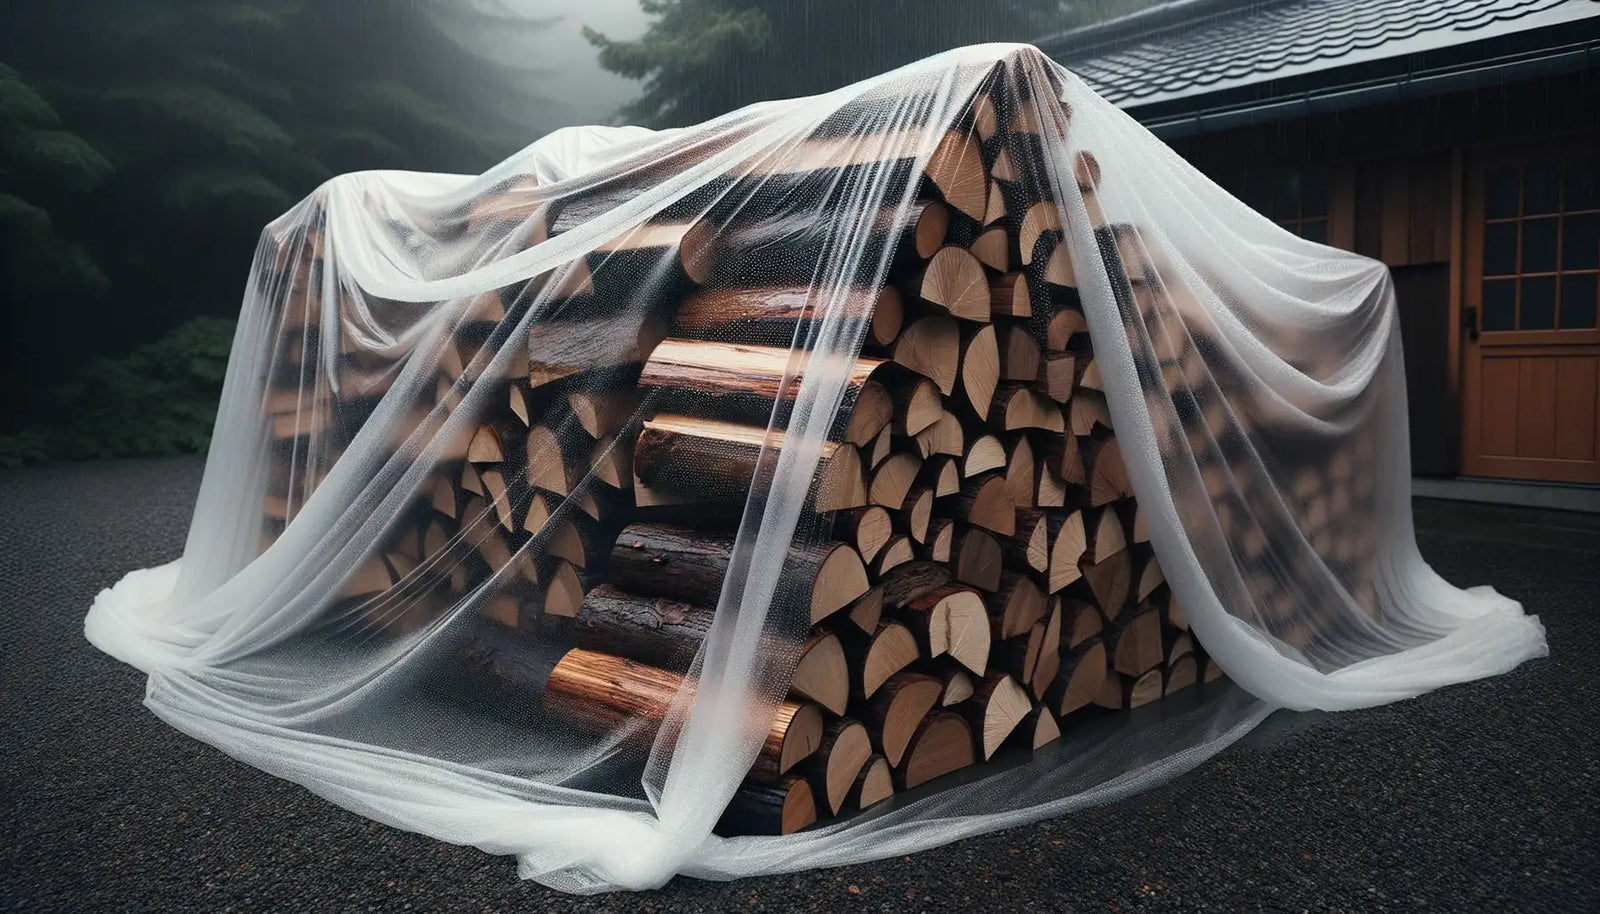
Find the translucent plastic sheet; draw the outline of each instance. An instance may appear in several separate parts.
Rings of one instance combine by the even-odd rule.
[[[1446,584],[1419,558],[1410,519],[1405,394],[1392,285],[1381,264],[1293,237],[1224,193],[1072,76],[1027,46],[984,45],[950,52],[825,96],[757,105],[694,128],[559,130],[481,177],[366,172],[337,178],[265,230],[249,281],[205,478],[182,560],[131,574],[96,600],[85,627],[95,645],[149,673],[146,705],[177,728],[365,816],[519,859],[522,875],[571,892],[658,886],[677,873],[721,879],[884,857],[1117,798],[1194,767],[1278,708],[1354,709],[1501,672],[1546,651],[1541,626],[1509,598]]]

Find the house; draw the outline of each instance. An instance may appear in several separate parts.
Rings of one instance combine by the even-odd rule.
[[[1221,184],[1271,218],[1303,236],[1383,260],[1395,278],[1407,367],[1415,475],[1600,485],[1600,61],[1600,0],[1176,0],[1132,15],[1041,39],[1037,44]],[[1555,500],[1600,501],[1600,490],[1561,489]]]

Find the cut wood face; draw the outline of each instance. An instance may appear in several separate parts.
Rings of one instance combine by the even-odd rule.
[[[859,447],[867,446],[892,419],[894,411],[894,404],[887,390],[875,380],[866,380],[857,391],[845,432],[845,440]]]
[[[1051,547],[1049,567],[1050,592],[1055,594],[1083,576],[1080,563],[1087,548],[1087,542],[1082,513],[1075,511],[1057,521],[1051,520],[1056,526]]]
[[[842,609],[867,592],[870,587],[865,566],[857,552],[847,544],[834,544],[819,567],[811,595],[811,618],[814,623]]]
[[[984,711],[981,744],[983,748],[982,758],[988,760],[1022,720],[1031,711],[1032,703],[1023,688],[1008,675],[1002,675],[991,687]]]
[[[917,727],[937,704],[944,690],[943,683],[934,677],[912,673],[900,673],[881,689],[874,706],[881,705],[881,712],[876,706],[874,711],[882,721],[880,731],[880,746],[890,765],[899,765],[909,742]]]
[[[1070,614],[1071,618],[1065,623],[1067,632],[1066,646],[1073,649],[1094,637],[1099,636],[1103,629],[1103,622],[1098,609],[1091,604],[1069,601],[1063,608],[1064,612]]]
[[[1062,308],[1052,316],[1047,327],[1046,346],[1052,350],[1066,350],[1073,335],[1088,332],[1087,322],[1081,312],[1070,308]]]
[[[969,480],[958,495],[956,510],[960,519],[1003,536],[1011,536],[1015,531],[1015,504],[1003,476],[995,474]]]
[[[911,490],[902,506],[901,515],[908,533],[913,540],[920,543],[926,543],[935,499],[933,487],[922,487]]]
[[[1014,324],[996,325],[997,343],[1001,359],[1001,378],[1006,381],[1033,383],[1038,375],[1041,355],[1038,344],[1025,326]]]
[[[868,497],[870,503],[892,509],[900,508],[917,477],[922,462],[916,454],[901,452],[893,454],[873,472]]]
[[[849,670],[843,649],[836,635],[830,632],[822,632],[811,637],[804,645],[791,682],[791,691],[812,700],[837,716],[845,713],[849,696]]]
[[[890,512],[881,506],[872,505],[859,508],[853,512],[842,512],[836,522],[836,536],[842,539],[847,537],[851,539],[864,559],[870,561],[887,542],[893,531],[893,521]]]
[[[1001,590],[989,598],[990,605],[995,607],[1001,620],[999,638],[1011,638],[1024,634],[1037,622],[1045,616],[1047,604],[1045,595],[1025,574],[1007,573],[1003,576]]]
[[[903,331],[893,348],[893,361],[933,381],[944,396],[954,392],[960,364],[961,338],[959,327],[954,319],[941,315],[928,315],[915,321]]]
[[[908,628],[898,623],[889,622],[881,624],[873,639],[861,671],[864,697],[870,698],[889,677],[916,661],[919,655],[916,639]]]
[[[998,395],[991,415],[1005,430],[1038,429],[1059,433],[1064,431],[1065,425],[1062,414],[1056,403],[1044,394],[1019,385],[1003,389]],[[1029,377],[1035,372],[1029,371]]]
[[[952,548],[955,564],[955,575],[958,580],[986,591],[998,590],[1003,568],[1003,551],[998,541],[989,533],[975,527],[969,527],[958,531]]]
[[[973,735],[968,723],[958,714],[946,712],[929,716],[918,729],[911,742],[901,775],[904,788],[911,789],[935,778],[971,765],[975,762]]]
[[[806,780],[797,777],[789,786],[782,808],[781,825],[781,834],[786,835],[802,830],[817,821],[818,811],[813,792]]]
[[[1050,558],[1048,527],[1042,514],[1025,512],[1033,516],[1024,519],[1019,514],[1019,525],[1013,536],[1013,542],[1020,545],[1027,566],[1034,571],[1043,572],[1048,571]]]
[[[825,773],[827,796],[826,800],[829,810],[836,814],[844,808],[846,799],[862,767],[871,758],[872,748],[866,728],[860,722],[850,721],[835,733],[828,754]]]
[[[1037,750],[1059,739],[1061,732],[1054,715],[1046,708],[1033,716],[1034,729],[1032,733],[1031,748]]]
[[[947,563],[951,560],[954,529],[954,522],[948,519],[934,519],[930,524],[930,528],[928,544],[928,555],[930,560],[939,563]]]
[[[986,322],[990,320],[990,296],[987,279],[980,261],[965,249],[953,246],[940,248],[924,269],[918,295],[925,301],[940,307],[955,317],[973,321]]]
[[[1001,273],[1010,269],[1010,245],[1007,230],[1002,226],[995,226],[984,230],[972,244],[971,251],[985,267]]]
[[[971,408],[981,416],[987,413],[1000,377],[999,353],[993,325],[985,325],[963,334],[959,364],[961,387]],[[987,303],[984,313],[987,319]]]
[[[872,340],[880,346],[888,346],[897,338],[903,327],[904,315],[904,305],[899,293],[893,286],[886,286],[880,292],[871,316],[870,333]]]
[[[890,764],[883,756],[875,756],[868,761],[857,778],[856,798],[855,805],[859,808],[866,808],[887,799],[894,794],[894,785]]]
[[[988,433],[975,438],[967,448],[963,458],[962,476],[970,478],[990,471],[1004,468],[1006,464],[1006,455],[1004,447],[998,438]]]
[[[1102,561],[1093,563],[1080,563],[1080,570],[1087,581],[1102,612],[1109,619],[1117,618],[1126,603],[1130,588],[1131,566],[1127,553],[1123,550]]]
[[[877,630],[881,618],[884,600],[884,594],[882,586],[875,586],[854,601],[844,612],[855,627],[869,635]]]
[[[1143,706],[1161,698],[1163,694],[1163,684],[1162,671],[1158,669],[1153,669],[1141,675],[1126,685],[1126,705],[1130,708],[1135,708]]]
[[[947,672],[944,678],[943,687],[939,701],[940,707],[948,707],[956,705],[974,695],[976,684],[971,675],[962,669],[955,669]]]
[[[1095,456],[1090,484],[1091,505],[1102,505],[1134,495],[1117,439],[1112,438],[1100,447]]]
[[[895,433],[904,436],[915,436],[939,420],[944,413],[942,400],[937,386],[926,378],[918,377],[898,384],[891,392],[894,402],[894,419]]]
[[[1099,641],[1092,641],[1079,648],[1073,656],[1064,659],[1061,671],[1046,696],[1058,715],[1063,717],[1077,710],[1099,702],[1105,696],[1105,687],[1114,677],[1109,676],[1106,650]],[[1115,707],[1121,707],[1120,685],[1117,685],[1117,697]]]
[[[815,705],[787,702],[781,705],[772,730],[777,733],[782,723],[782,747],[778,765],[778,774],[786,773],[797,763],[813,754],[821,746],[824,726],[821,713]]]
[[[1162,665],[1164,658],[1159,614],[1152,610],[1133,615],[1121,628],[1116,637],[1116,645],[1113,666],[1119,672],[1129,676],[1137,676]]]
[[[924,171],[940,192],[946,203],[976,220],[981,220],[987,208],[988,182],[980,147],[974,138],[961,131],[951,130],[940,140]]]
[[[977,593],[969,590],[963,590],[941,599],[930,628],[931,655],[936,657],[947,654],[975,674],[981,674],[986,667],[991,643],[987,616],[982,599]]]
[[[963,455],[965,444],[965,434],[958,417],[949,412],[943,410],[935,422],[916,435],[919,451],[925,459],[941,455],[959,457]]]
[[[879,578],[895,567],[914,560],[914,552],[911,538],[906,534],[895,534],[873,562],[872,567],[873,576]]]
[[[1024,215],[1019,228],[1019,248],[1023,265],[1031,264],[1035,258],[1037,243],[1046,232],[1060,232],[1062,228],[1059,212],[1054,202],[1041,201],[1031,205]]]

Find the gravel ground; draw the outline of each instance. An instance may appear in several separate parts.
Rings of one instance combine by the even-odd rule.
[[[1383,709],[1335,715],[1279,715],[1207,765],[1158,790],[1064,819],[972,839],[910,857],[813,873],[718,884],[679,879],[660,893],[571,898],[516,880],[513,861],[372,824],[167,728],[141,707],[142,677],[87,645],[80,624],[93,595],[126,571],[177,556],[200,475],[198,460],[171,460],[54,467],[0,474],[0,749],[0,909],[30,911],[835,911],[1600,911],[1600,624],[1600,560],[1592,525],[1536,523],[1432,505],[1420,512],[1424,553],[1452,581],[1488,581],[1535,608],[1547,626],[1555,654],[1493,681],[1464,685]]]

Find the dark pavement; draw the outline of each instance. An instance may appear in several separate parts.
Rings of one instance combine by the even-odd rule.
[[[95,593],[130,569],[169,560],[179,554],[200,472],[198,460],[66,465],[0,475],[0,909],[24,911],[923,911],[1600,911],[1600,551],[1600,537],[1590,519],[1430,504],[1418,506],[1424,552],[1447,578],[1461,584],[1490,582],[1542,615],[1554,654],[1495,680],[1461,686],[1381,709],[1333,715],[1277,715],[1241,744],[1161,789],[1063,819],[968,840],[908,858],[730,884],[678,880],[662,892],[573,899],[516,879],[514,861],[402,832],[361,819],[170,729],[141,707],[143,676],[94,650],[82,637],[81,620]]]

